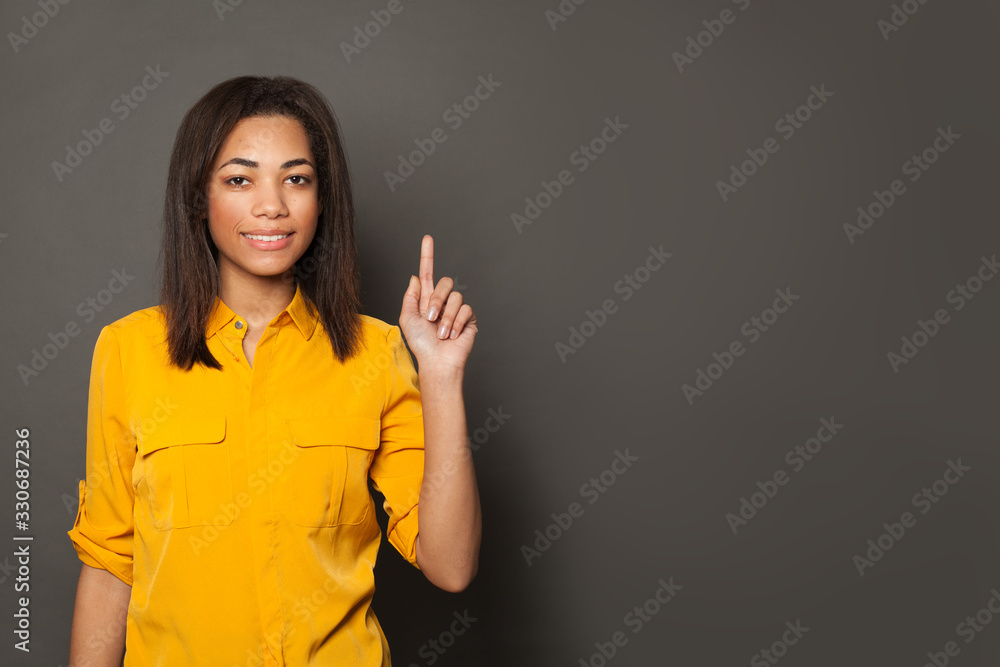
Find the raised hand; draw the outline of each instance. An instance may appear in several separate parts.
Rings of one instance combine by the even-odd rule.
[[[463,372],[477,332],[476,317],[471,307],[463,302],[462,293],[453,290],[454,282],[450,277],[442,277],[435,288],[433,274],[433,238],[426,234],[422,239],[418,276],[412,276],[403,298],[399,324],[408,345],[417,359],[420,371],[456,371]]]

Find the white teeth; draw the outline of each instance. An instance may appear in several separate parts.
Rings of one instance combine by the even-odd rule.
[[[269,241],[274,241],[286,238],[289,234],[267,236],[263,235],[255,235],[244,233],[242,235],[250,239],[256,240]]]

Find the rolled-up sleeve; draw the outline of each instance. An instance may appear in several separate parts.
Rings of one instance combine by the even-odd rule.
[[[384,354],[388,355],[386,373],[386,398],[381,417],[381,442],[372,463],[370,473],[374,486],[386,498],[383,505],[388,516],[387,535],[389,542],[405,559],[419,569],[416,558],[415,545],[418,529],[419,497],[424,465],[424,441],[423,416],[417,371],[398,326],[394,326],[386,333],[386,345]]]
[[[74,525],[68,534],[81,561],[95,568],[105,569],[131,587],[133,580],[134,490],[132,484],[132,471],[136,454],[136,440],[127,416],[125,399],[126,393],[118,338],[110,327],[103,327],[96,344],[91,371],[88,404],[86,451],[86,479],[79,482],[79,506]]]

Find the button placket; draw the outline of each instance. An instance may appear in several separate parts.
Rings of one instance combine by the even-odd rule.
[[[243,321],[237,318],[233,326],[234,326],[238,333],[236,337],[238,348],[242,349],[242,342],[246,332],[245,326]],[[234,352],[233,356],[235,360],[242,363],[242,360],[238,352]]]
[[[244,320],[237,318],[219,332],[223,345],[235,361],[242,364],[243,359],[240,355],[238,350],[242,348],[242,342],[246,332],[246,326]]]

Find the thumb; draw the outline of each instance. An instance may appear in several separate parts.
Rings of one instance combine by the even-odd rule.
[[[403,297],[402,307],[400,313],[400,320],[415,315],[419,316],[419,306],[420,284],[419,279],[415,276],[411,274],[408,286]]]

